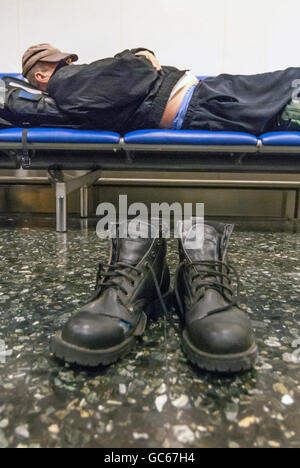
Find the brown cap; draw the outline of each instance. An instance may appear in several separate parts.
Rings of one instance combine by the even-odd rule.
[[[78,60],[78,56],[75,54],[66,53],[62,52],[58,49],[49,44],[38,44],[40,45],[30,46],[24,54],[22,60],[22,71],[24,78],[31,69],[35,66],[37,62],[41,61],[48,62],[59,62],[65,59],[71,58],[74,62]]]

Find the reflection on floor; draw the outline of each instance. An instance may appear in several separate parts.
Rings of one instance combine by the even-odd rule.
[[[2,216],[0,220],[0,344],[5,342],[5,356],[0,354],[0,447],[170,447],[300,447],[300,358],[300,322],[300,250],[299,226],[294,224],[272,225],[239,223],[232,240],[230,250],[231,261],[238,269],[242,283],[242,302],[251,315],[256,332],[260,355],[256,369],[247,374],[226,376],[212,375],[201,372],[189,364],[182,352],[177,334],[164,320],[150,325],[144,338],[127,358],[110,367],[91,371],[60,364],[48,353],[49,337],[59,330],[74,310],[83,304],[93,289],[97,264],[107,259],[108,243],[97,239],[93,222],[87,231],[80,229],[79,222],[74,220],[68,234],[60,235],[53,232],[54,219],[35,218],[34,223],[25,218],[14,218]],[[177,264],[176,241],[169,241],[169,261],[173,275]]]

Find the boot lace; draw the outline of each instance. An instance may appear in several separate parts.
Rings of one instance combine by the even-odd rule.
[[[132,286],[134,285],[137,276],[141,276],[144,272],[142,270],[129,264],[122,262],[118,262],[112,265],[110,264],[105,265],[100,262],[97,274],[95,290],[97,291],[103,287],[111,287],[122,291],[128,297],[128,291],[126,287],[118,280],[123,278],[127,279]]]
[[[180,274],[184,269],[188,270],[194,267],[198,267],[191,279],[193,283],[200,279],[202,280],[196,285],[195,292],[195,299],[197,303],[203,298],[207,289],[213,289],[220,293],[227,303],[225,306],[209,311],[201,316],[202,319],[215,314],[229,310],[231,307],[235,306],[241,309],[239,305],[240,299],[240,282],[238,274],[236,270],[233,266],[220,261],[206,261],[187,263],[184,261],[179,266],[176,273],[175,285],[175,294],[178,305],[181,325],[184,323],[184,309],[177,286]],[[235,294],[233,289],[232,282],[234,276],[237,285]],[[211,280],[207,280],[208,276]],[[227,284],[224,284],[226,279]]]
[[[121,278],[125,278],[133,285],[137,277],[143,275],[143,271],[139,268],[123,262],[119,262],[113,265],[109,264],[105,265],[100,263],[97,275],[95,290],[97,296],[102,288],[112,287],[118,290],[122,290],[123,293],[128,296],[128,291],[124,285],[120,284],[118,280]],[[164,298],[162,294],[160,285],[157,279],[156,274],[151,264],[147,262],[144,267],[150,271],[160,304],[167,320],[175,327],[177,326],[165,303]]]
[[[180,273],[184,269],[189,269],[196,266],[199,267],[191,279],[193,283],[200,278],[201,282],[195,287],[196,299],[197,303],[203,297],[207,289],[213,289],[220,293],[226,301],[227,305],[210,311],[203,315],[200,319],[228,310],[234,306],[241,308],[239,305],[240,299],[240,282],[238,274],[234,267],[223,262],[217,261],[202,261],[190,263],[182,262],[179,266],[176,273],[174,293],[177,301],[179,316],[177,320],[174,316],[174,307],[170,311],[167,307],[163,296],[154,270],[151,264],[147,262],[144,266],[150,271],[160,304],[167,320],[174,329],[176,331],[180,333],[184,325],[184,309],[177,286]],[[125,285],[119,283],[119,278],[126,278],[133,286],[136,278],[143,275],[143,271],[139,268],[123,262],[119,262],[112,265],[110,264],[106,265],[101,263],[98,270],[95,290],[99,293],[100,289],[111,287],[121,291],[127,296],[129,295]],[[234,292],[232,284],[232,276],[236,281],[236,295]],[[224,280],[227,280],[228,284],[224,284]],[[204,280],[210,276],[210,280]]]

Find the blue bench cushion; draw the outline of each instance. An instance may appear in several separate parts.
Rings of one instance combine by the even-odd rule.
[[[300,146],[300,132],[274,132],[270,133],[267,133],[261,136],[260,138],[264,146],[290,146],[294,147],[296,146]]]
[[[0,130],[0,143],[4,143],[2,142],[9,143],[22,142],[22,133],[23,129],[21,128],[10,128],[8,129]]]
[[[10,73],[0,73],[0,79],[2,79],[2,77],[7,76],[19,79],[24,80],[24,78],[22,74]]]
[[[35,129],[29,129],[28,132],[27,139],[29,143],[53,143],[86,144],[119,144],[121,138],[119,134],[113,132],[95,131],[80,130],[64,129],[46,129],[37,128]]]
[[[224,146],[256,146],[258,143],[258,139],[254,136],[246,133],[230,132],[213,132],[205,131],[183,130],[176,131],[168,130],[139,130],[127,134],[124,138],[125,144],[137,144],[154,145],[158,144],[171,145],[189,145]]]

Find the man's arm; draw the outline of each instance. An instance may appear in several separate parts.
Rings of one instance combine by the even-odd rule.
[[[127,56],[127,60],[131,57],[132,60],[135,56],[137,57],[139,56],[144,57],[149,61],[154,69],[159,72],[163,70],[160,64],[155,56],[154,52],[153,52],[148,49],[142,48],[138,48],[136,49],[130,49],[132,50],[127,49],[124,51],[114,56],[114,58],[119,59],[124,59],[125,56]],[[141,60],[141,64],[144,63],[145,65],[145,62]]]
[[[153,66],[157,71],[161,71],[162,69],[162,68],[159,62],[155,56],[154,52],[148,49],[142,48],[138,48],[136,49],[132,49],[131,52],[136,55],[139,56],[144,56],[151,62]]]
[[[162,70],[162,68],[159,62],[155,56],[156,55],[154,55],[148,51],[141,51],[139,52],[138,52],[134,55],[140,56],[138,55],[142,55],[144,56],[151,62],[153,66],[158,72]]]
[[[130,50],[133,54],[137,54],[137,53],[142,51],[146,52],[150,52],[152,55],[156,55],[155,54],[152,50],[145,48],[141,47],[139,48],[135,48]]]

